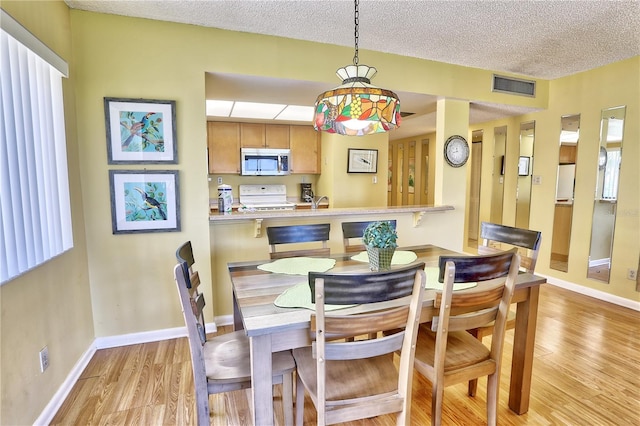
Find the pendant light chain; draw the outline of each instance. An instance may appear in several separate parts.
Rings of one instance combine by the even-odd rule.
[[[355,0],[355,7],[354,20],[355,28],[354,32],[355,44],[355,52],[353,60],[354,65],[358,66],[358,46],[359,30],[358,32],[359,26],[359,0]]]

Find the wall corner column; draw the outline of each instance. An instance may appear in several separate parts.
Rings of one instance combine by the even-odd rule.
[[[469,101],[442,99],[437,101],[436,125],[436,164],[434,196],[435,205],[454,205],[455,211],[450,213],[455,216],[455,224],[450,231],[450,239],[447,243],[447,248],[462,252],[463,245],[468,184],[467,175],[468,162],[463,167],[455,168],[448,165],[444,158],[444,145],[447,138],[453,135],[462,135],[469,143]]]

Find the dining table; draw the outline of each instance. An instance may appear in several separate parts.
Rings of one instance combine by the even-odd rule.
[[[233,292],[234,326],[236,330],[243,328],[250,341],[253,415],[254,425],[273,425],[272,353],[311,345],[310,321],[313,305],[289,305],[280,302],[286,294],[308,287],[308,276],[270,268],[274,260],[259,260],[228,263]],[[539,292],[540,286],[546,282],[546,278],[528,273],[520,273],[517,278],[512,302],[517,305],[508,403],[511,410],[518,414],[526,413],[529,406]],[[325,259],[298,259],[307,264],[323,261],[328,263],[331,273],[366,272],[370,266],[354,253],[332,255]],[[466,255],[432,245],[421,245],[398,248],[399,252],[415,254],[410,262],[425,262],[425,269],[437,269],[440,255]],[[420,322],[429,323],[437,312],[433,305],[437,290],[428,288],[424,295]],[[355,314],[366,311],[367,307],[356,305],[339,310],[341,314]]]

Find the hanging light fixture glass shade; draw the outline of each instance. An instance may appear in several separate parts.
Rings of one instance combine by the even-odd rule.
[[[386,132],[394,129],[400,125],[400,102],[398,96],[392,91],[376,87],[369,82],[377,72],[376,68],[365,65],[358,65],[358,0],[355,0],[355,53],[352,65],[346,66],[337,70],[336,74],[342,81],[342,85],[319,95],[315,103],[314,120],[315,130],[344,135],[355,136]]]

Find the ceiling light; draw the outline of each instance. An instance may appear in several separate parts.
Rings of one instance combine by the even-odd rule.
[[[206,100],[206,116],[216,116],[227,117],[229,116],[234,103],[233,101],[211,100]]]
[[[284,109],[286,105],[280,104],[271,104],[247,102],[235,102],[230,116],[236,118],[268,119],[272,119],[280,113]]]
[[[275,120],[300,121],[310,122],[313,118],[313,113],[314,109],[310,106],[287,105],[283,111],[275,117]]]
[[[263,119],[270,120],[310,122],[312,120],[314,108],[310,106],[275,104],[247,102],[241,102],[217,100],[206,100],[206,115],[213,117],[230,117],[244,119]]]
[[[316,130],[352,136],[357,136],[390,131],[399,126],[401,119],[399,98],[394,92],[371,85],[370,81],[377,72],[376,68],[358,64],[358,35],[359,19],[358,0],[355,0],[355,52],[352,65],[346,66],[337,70],[336,74],[342,79],[342,85],[323,93],[318,96],[315,106],[314,126]]]

